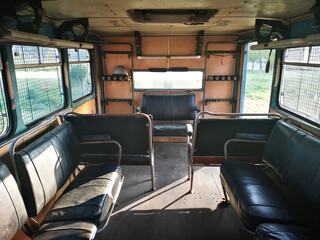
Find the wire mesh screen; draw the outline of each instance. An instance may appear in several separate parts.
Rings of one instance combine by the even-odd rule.
[[[85,49],[68,49],[69,62],[77,62],[81,61],[82,62],[86,62],[90,60],[89,53],[89,51]]]
[[[312,47],[310,52],[309,63],[320,64],[320,53],[319,55],[320,50],[320,46],[315,46],[317,47]]]
[[[49,113],[62,107],[64,103],[64,95],[62,81],[61,66],[48,66],[50,67],[26,68],[20,69],[16,69],[16,79],[18,87],[19,101],[21,106],[23,123],[27,124]]]
[[[91,78],[90,63],[79,63],[75,64],[71,64],[69,65],[70,77],[71,84],[72,98],[73,101],[91,93],[92,91],[92,83]]]
[[[14,45],[12,48],[14,64],[16,65],[29,64],[40,64],[39,54],[38,49],[38,47],[34,46],[22,46]]]
[[[298,48],[292,48],[286,49],[285,54],[284,61],[288,63],[306,63],[308,62],[309,48],[310,47],[302,47]]]
[[[316,67],[296,66],[290,66],[288,65],[283,67],[283,71],[281,83],[281,89],[279,102],[282,107],[293,112],[309,119],[318,123],[320,123],[320,68]]]
[[[61,62],[59,53],[58,49],[54,48],[43,47],[31,46],[24,46],[14,45],[12,48],[14,63],[16,65],[24,65],[29,64],[27,65],[38,64],[44,64],[57,63]]]
[[[0,71],[0,137],[4,136],[8,131],[9,129],[9,124],[8,111],[6,103],[5,95],[4,90],[2,77],[2,73]]]

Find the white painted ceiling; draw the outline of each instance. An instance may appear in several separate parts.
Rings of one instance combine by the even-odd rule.
[[[143,34],[193,34],[204,29],[206,34],[227,34],[240,33],[254,28],[255,23],[255,19],[285,20],[309,13],[311,7],[315,4],[315,0],[51,0],[49,1],[43,1],[42,4],[48,16],[60,20],[69,20],[77,18],[89,18],[89,25],[90,31],[104,35],[132,35],[134,31],[139,31]],[[137,23],[132,21],[128,16],[126,11],[130,9],[218,9],[218,13],[203,25],[193,26],[189,26],[182,24],[171,24]]]

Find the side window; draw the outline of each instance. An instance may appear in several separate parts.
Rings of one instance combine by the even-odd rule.
[[[2,74],[3,68],[1,57],[1,54],[0,57],[0,112],[0,138],[6,135],[9,129],[9,123],[8,112],[5,95],[3,84]]]
[[[22,46],[14,45],[12,49],[15,68],[16,79],[18,87],[18,92],[19,102],[21,106],[22,114],[22,119],[25,125],[63,107],[64,101],[63,81],[62,77],[60,52],[55,48],[31,46]]]
[[[290,48],[285,50],[284,55],[279,99],[279,103],[281,107],[317,123],[320,123],[320,83],[319,79],[320,73],[320,47],[317,46],[310,47]]]
[[[90,62],[89,51],[84,49],[68,49],[69,68],[71,87],[72,96],[72,100],[74,101],[91,93],[92,93],[92,82],[91,75]]]

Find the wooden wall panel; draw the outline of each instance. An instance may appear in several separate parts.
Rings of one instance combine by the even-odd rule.
[[[90,101],[86,102],[80,106],[76,108],[73,109],[74,112],[82,114],[92,114],[96,113],[96,103],[95,99],[91,99]]]
[[[142,53],[144,56],[189,55],[195,55],[196,43],[196,36],[178,36],[142,37]],[[168,60],[138,60],[134,55],[134,69],[164,68],[177,67],[187,67],[190,69],[205,69],[205,47],[208,42],[219,42],[236,40],[238,36],[213,36],[204,38],[202,59]],[[215,56],[211,55],[207,62],[206,75],[233,75],[236,61],[233,55]],[[206,82],[206,91],[205,89],[206,98],[232,98],[233,92],[233,82]],[[131,93],[130,84],[118,82],[105,82],[105,88],[106,98],[131,98]],[[112,74],[115,67],[119,65],[124,65],[130,71],[131,62],[126,55],[113,55],[109,54],[104,60],[105,74]],[[231,107],[228,102],[220,102],[214,103],[210,102],[205,107],[205,111],[222,112],[231,112]],[[127,103],[109,103],[107,107],[108,113],[118,113],[121,111],[132,111],[132,107]],[[220,43],[218,44],[210,44],[207,50],[227,51],[232,50],[236,50],[237,44],[230,44]],[[102,40],[113,42],[128,42],[132,43],[135,51],[135,42],[133,37],[107,37]],[[129,51],[128,46],[116,45],[106,45],[103,50],[120,51]],[[135,99],[134,104],[135,108],[142,104],[142,92],[134,92]],[[203,104],[203,91],[196,91],[196,104],[202,108]]]

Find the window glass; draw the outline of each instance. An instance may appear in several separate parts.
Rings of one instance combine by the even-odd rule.
[[[18,90],[19,101],[22,112],[22,119],[25,124],[29,123],[46,115],[62,107],[64,104],[63,79],[62,79],[60,55],[58,49],[53,48],[31,47],[31,48],[23,46],[13,46],[13,55],[16,69],[15,71]],[[32,57],[32,62],[27,57],[31,55]],[[37,60],[35,60],[35,56],[37,56]],[[27,67],[23,65],[28,64]],[[33,54],[29,53],[30,50]]]
[[[88,50],[82,49],[68,49],[69,63],[69,68],[71,87],[72,96],[72,100],[74,101],[78,99],[91,93],[92,91],[92,83],[91,74],[90,59]]]
[[[2,68],[1,55],[0,57],[0,137],[3,137],[8,132],[9,128],[9,123],[8,112],[5,95],[3,84],[2,73]]]
[[[203,71],[197,71],[175,72],[160,72],[138,71],[133,71],[134,87],[136,89],[193,89],[202,89],[203,77]]]
[[[289,63],[284,62],[282,73],[280,92],[279,100],[280,106],[290,111],[302,116],[315,122],[320,123],[320,68],[314,65],[320,58],[320,47],[312,47],[307,49],[307,64],[300,65],[302,64],[298,61]],[[291,51],[285,50],[285,59],[290,58]]]

